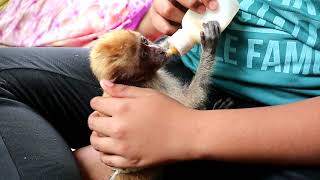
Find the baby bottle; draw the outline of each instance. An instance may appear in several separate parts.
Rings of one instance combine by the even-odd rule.
[[[176,32],[168,39],[169,49],[167,53],[169,55],[182,55],[188,52],[195,44],[200,43],[200,33],[203,29],[202,23],[210,21],[215,21],[219,22],[221,32],[225,30],[239,10],[239,4],[237,0],[217,0],[219,5],[217,9],[213,11],[208,9],[204,14],[199,14],[191,10],[188,10],[182,20],[182,29],[180,29]]]

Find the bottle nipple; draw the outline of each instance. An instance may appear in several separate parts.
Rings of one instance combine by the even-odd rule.
[[[167,51],[166,53],[167,57],[168,57],[176,55],[180,55],[179,50],[178,52],[177,48],[173,47],[170,47]]]

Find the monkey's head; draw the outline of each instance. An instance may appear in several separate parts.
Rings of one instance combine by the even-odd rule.
[[[125,30],[115,30],[107,33],[99,39],[91,51],[90,56],[91,67],[98,80],[104,79],[113,80],[118,83],[131,83],[140,82],[151,78],[160,67],[165,64],[168,58],[166,55],[166,49],[154,44],[137,32]]]

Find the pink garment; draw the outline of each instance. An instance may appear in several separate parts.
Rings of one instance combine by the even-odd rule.
[[[10,0],[6,8],[0,12],[0,43],[9,46],[58,46],[81,47],[91,46],[89,44],[100,35],[110,30],[119,28],[134,29],[136,28],[144,15],[150,7],[152,0]]]

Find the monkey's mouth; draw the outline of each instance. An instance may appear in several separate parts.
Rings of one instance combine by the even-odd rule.
[[[157,45],[149,45],[148,48],[148,56],[147,56],[140,61],[139,66],[140,66],[139,69],[142,69],[145,74],[149,74],[147,75],[149,76],[153,74],[164,65],[166,64],[169,59],[166,54],[166,49],[161,47]]]
[[[170,58],[167,55],[167,53],[168,49],[157,44],[149,44],[148,47],[150,48],[152,56],[153,55],[155,56],[151,57],[150,58],[151,61],[156,61],[156,63],[165,62]]]
[[[170,58],[171,57],[167,56],[167,49],[159,47],[156,51],[157,56],[153,58],[150,58],[154,61],[156,62],[154,63],[159,63],[160,67],[161,66],[167,62]]]

